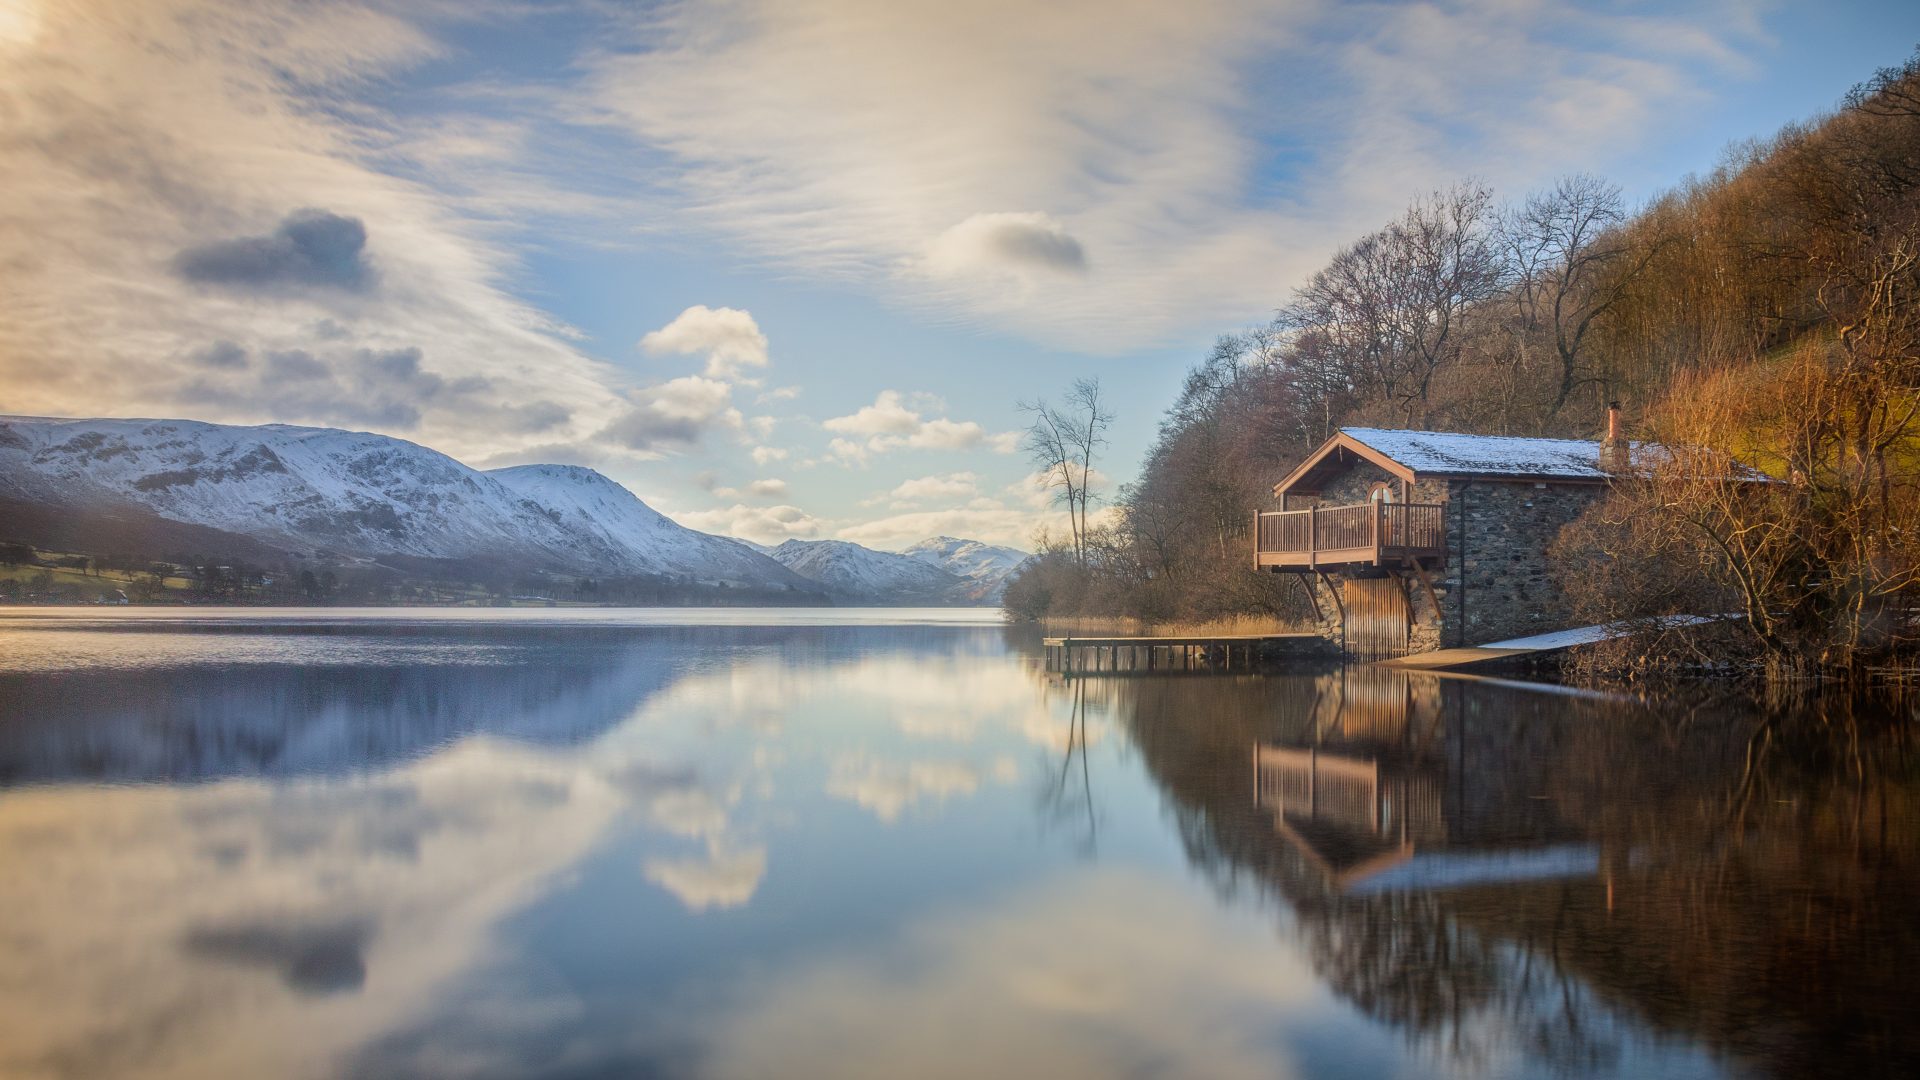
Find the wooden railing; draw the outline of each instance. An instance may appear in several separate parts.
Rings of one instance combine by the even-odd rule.
[[[1399,503],[1366,503],[1354,505],[1261,513],[1256,518],[1256,564],[1263,566],[1333,563],[1442,556],[1445,551],[1445,504]]]

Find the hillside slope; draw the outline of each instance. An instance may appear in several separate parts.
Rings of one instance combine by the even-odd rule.
[[[604,575],[663,575],[709,582],[801,589],[807,584],[778,563],[725,540],[674,524],[609,479],[591,470],[559,466],[532,466],[486,474],[418,444],[375,434],[283,425],[248,427],[177,420],[0,417],[0,497],[76,511],[134,507],[160,518],[245,536],[298,556],[451,560]]]

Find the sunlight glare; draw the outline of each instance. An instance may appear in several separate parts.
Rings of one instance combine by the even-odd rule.
[[[38,0],[0,0],[0,48],[23,47],[31,46],[39,37],[44,17]]]

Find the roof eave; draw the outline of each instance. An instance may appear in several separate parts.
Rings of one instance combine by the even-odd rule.
[[[1293,486],[1309,475],[1328,458],[1343,449],[1410,483],[1416,479],[1414,471],[1390,457],[1341,431],[1333,435],[1273,487],[1273,493],[1276,498],[1293,492]]]

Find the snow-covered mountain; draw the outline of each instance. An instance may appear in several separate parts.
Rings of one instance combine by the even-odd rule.
[[[966,600],[967,583],[956,575],[924,561],[899,554],[876,551],[848,541],[828,540],[813,541],[788,540],[772,550],[772,557],[796,573],[827,588],[836,599],[849,602],[882,604],[905,603],[954,603]]]
[[[589,536],[610,548],[623,548],[642,556],[649,573],[757,584],[801,584],[787,575],[772,574],[767,564],[774,561],[729,539],[685,528],[654,510],[621,485],[594,470],[580,466],[536,464],[492,470],[486,473],[526,500],[534,503],[570,533]]]
[[[940,568],[968,583],[967,598],[984,603],[998,603],[1003,597],[1007,583],[1015,571],[1031,557],[1028,553],[1006,547],[989,545],[979,541],[942,536],[925,540],[906,549],[902,554]]]
[[[468,560],[604,574],[667,574],[701,581],[805,589],[809,584],[773,559],[668,521],[618,485],[593,471],[549,465],[482,473],[431,449],[388,436],[287,425],[248,427],[173,420],[0,417],[0,496],[57,507],[134,506],[169,520],[240,534],[297,554]]]

